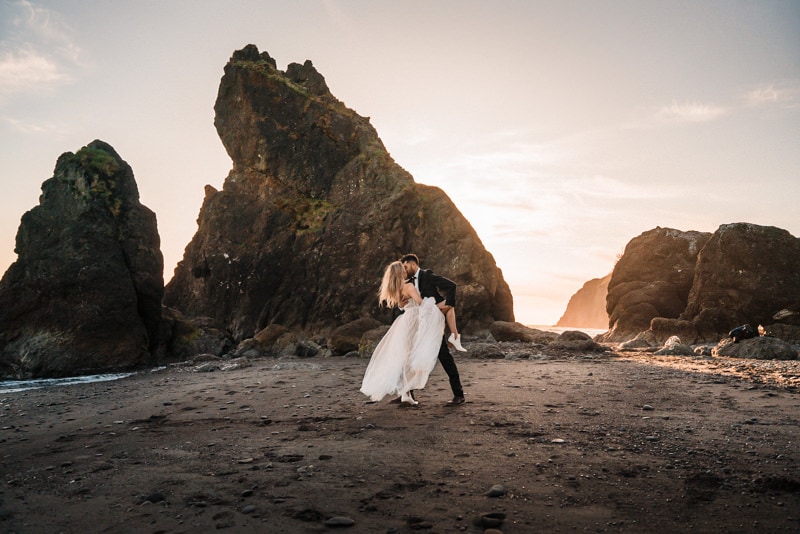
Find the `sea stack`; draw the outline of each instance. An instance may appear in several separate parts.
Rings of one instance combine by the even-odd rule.
[[[67,152],[58,159],[53,177],[43,182],[39,205],[23,215],[16,239],[17,260],[0,280],[0,376],[12,378],[55,377],[115,371],[152,364],[159,339],[163,290],[163,263],[155,214],[139,202],[139,193],[131,168],[108,144],[97,140],[75,153]]]
[[[368,119],[348,108],[331,94],[324,79],[309,61],[289,64],[284,73],[269,55],[250,45],[234,53],[225,67],[215,107],[215,127],[234,164],[220,191],[207,185],[196,232],[166,289],[165,303],[189,316],[211,316],[227,327],[238,342],[272,323],[307,332],[324,332],[359,318],[380,316],[376,294],[385,265],[409,251],[419,254],[423,268],[431,268],[457,282],[459,324],[467,331],[486,330],[494,320],[513,321],[513,302],[510,290],[491,254],[486,250],[471,225],[441,189],[416,183],[410,174],[393,161]]]

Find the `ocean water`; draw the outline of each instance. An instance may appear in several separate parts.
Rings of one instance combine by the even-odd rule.
[[[552,332],[560,334],[566,331],[581,331],[593,338],[597,335],[602,334],[608,331],[608,329],[585,328],[575,327],[562,327],[542,325],[524,325],[539,330]]]
[[[103,374],[51,379],[12,380],[0,381],[0,394],[17,392],[48,387],[65,386],[76,384],[95,382],[100,382],[116,380],[130,376],[136,373],[130,372],[128,373]]]

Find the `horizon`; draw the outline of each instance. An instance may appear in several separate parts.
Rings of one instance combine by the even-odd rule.
[[[229,2],[117,3],[5,0],[0,5],[0,160],[0,272],[16,260],[14,241],[21,216],[37,205],[42,183],[50,177],[58,157],[100,139],[110,144],[133,169],[142,203],[157,214],[166,283],[194,233],[206,183],[219,189],[232,166],[214,127],[214,104],[222,70],[233,52],[251,43],[275,59],[279,69],[310,59],[336,97],[361,116],[368,117],[393,159],[420,183],[440,187],[469,221],[503,273],[513,295],[516,321],[528,325],[556,325],[572,296],[588,281],[608,275],[630,239],[657,226],[713,233],[720,225],[741,222],[778,227],[800,236],[795,204],[800,188],[800,3],[731,1],[607,3],[580,1],[535,3],[459,1],[390,3],[361,1]]]

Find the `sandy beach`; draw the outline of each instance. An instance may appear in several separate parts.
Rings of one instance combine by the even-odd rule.
[[[326,532],[330,531],[403,533],[408,532],[796,532],[800,530],[800,363],[661,356],[633,353],[547,354],[506,343],[506,360],[458,359],[468,403],[446,408],[450,393],[444,372],[437,366],[415,409],[384,401],[371,403],[357,391],[368,360],[351,358],[267,359],[253,361],[245,368],[197,373],[190,362],[113,381],[0,394],[0,449],[1,453],[0,530],[11,533],[166,532]]]

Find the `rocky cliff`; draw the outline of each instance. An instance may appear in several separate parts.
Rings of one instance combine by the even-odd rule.
[[[677,318],[684,311],[694,278],[695,267],[699,253],[712,234],[692,231],[686,232],[673,229],[657,227],[638,236],[630,241],[614,268],[609,282],[606,306],[609,319],[609,331],[605,337],[606,341],[627,339],[650,327],[650,322],[654,317]]]
[[[457,281],[459,326],[467,332],[486,329],[493,320],[513,320],[513,299],[501,272],[466,219],[440,189],[415,183],[412,177],[392,160],[371,124],[334,97],[312,63],[290,64],[285,72],[277,70],[275,60],[252,45],[234,53],[224,70],[215,107],[215,127],[234,164],[220,191],[208,185],[198,220],[198,229],[166,289],[165,303],[190,316],[210,316],[224,323],[238,340],[249,337],[266,325],[275,324],[311,332],[327,330],[362,317],[388,317],[377,308],[376,293],[384,267],[405,252],[417,252],[424,266]]]
[[[611,274],[604,277],[593,279],[585,283],[570,299],[563,315],[555,325],[561,327],[573,327],[599,329],[604,329],[608,327],[609,319],[606,309],[606,301]]]
[[[17,260],[0,280],[0,376],[21,378],[65,376],[124,369],[154,362],[152,354],[158,345],[163,289],[163,265],[155,214],[139,202],[138,189],[131,169],[109,145],[101,141],[95,141],[75,153],[65,153],[58,159],[53,177],[43,182],[39,205],[23,215],[16,239]]]
[[[717,341],[734,327],[746,323],[765,326],[779,324],[800,325],[800,241],[785,230],[743,223],[721,225],[713,234],[657,228],[632,239],[613,271],[607,299],[609,330],[603,337],[606,341],[623,341],[645,332],[655,341],[662,342],[674,334],[686,343]]]

